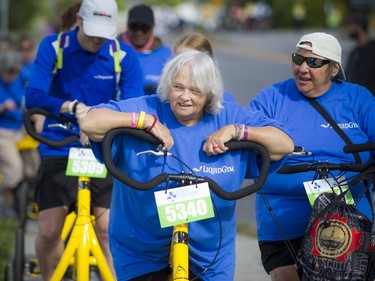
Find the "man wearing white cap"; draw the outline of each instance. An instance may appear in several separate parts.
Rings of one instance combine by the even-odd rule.
[[[49,281],[64,249],[64,244],[60,237],[65,217],[72,208],[76,200],[77,188],[77,177],[66,177],[65,173],[70,147],[89,143],[87,138],[79,130],[79,122],[91,106],[111,100],[126,99],[143,95],[142,80],[142,73],[138,59],[133,49],[115,39],[117,35],[117,18],[118,10],[115,0],[84,0],[77,15],[77,27],[70,31],[49,36],[43,39],[39,47],[35,63],[35,70],[29,82],[26,94],[26,108],[43,108],[55,115],[66,114],[74,120],[73,124],[78,130],[62,131],[46,126],[47,122],[57,123],[47,118],[44,122],[44,126],[36,122],[36,128],[43,128],[42,134],[53,140],[60,140],[70,135],[80,136],[82,144],[75,143],[61,148],[56,148],[40,143],[39,150],[42,158],[39,173],[39,183],[35,193],[35,199],[39,207],[39,230],[36,240],[36,250],[43,279]],[[101,245],[111,267],[112,261],[108,245],[108,236],[107,232],[112,186],[112,178],[108,176],[104,179],[92,179],[91,190],[91,201],[96,219],[95,228]]]
[[[302,147],[311,154],[298,158],[290,156],[284,164],[288,166],[298,164],[302,161],[309,162],[327,162],[331,163],[354,162],[353,154],[344,154],[343,149],[345,143],[341,137],[313,106],[308,100],[314,100],[321,105],[342,129],[352,143],[375,142],[375,100],[371,93],[364,87],[346,82],[341,60],[341,46],[335,37],[329,34],[320,32],[315,32],[302,36],[296,46],[296,52],[291,55],[292,68],[294,77],[265,88],[249,104],[250,110],[261,110],[269,117],[282,122],[290,131],[290,135],[296,145]],[[308,224],[312,208],[302,182],[310,182],[314,180],[314,172],[304,172],[293,174],[270,174],[261,194],[257,194],[256,214],[257,222],[257,233],[263,266],[273,281],[299,281],[301,272],[297,272],[295,265],[297,259],[295,255],[300,249]],[[372,219],[371,207],[365,195],[366,187],[362,182],[350,190],[358,209],[365,215]],[[323,272],[339,277],[334,280],[345,280],[339,271],[340,266],[330,261],[331,265]],[[374,154],[364,153],[360,156],[363,163],[374,160]],[[347,172],[344,177],[348,178],[357,173]],[[331,171],[330,177],[338,175],[339,171]],[[320,275],[309,280],[323,280]],[[286,241],[290,242],[287,247]]]

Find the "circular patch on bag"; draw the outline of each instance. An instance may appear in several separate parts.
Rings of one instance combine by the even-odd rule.
[[[316,231],[316,250],[322,255],[332,258],[338,257],[342,255],[348,251],[350,247],[352,239],[351,233],[350,229],[347,224],[337,220],[330,220],[328,226],[325,221],[321,221],[318,225]]]

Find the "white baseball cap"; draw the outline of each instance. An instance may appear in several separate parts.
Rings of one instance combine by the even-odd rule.
[[[117,35],[117,21],[118,11],[117,4],[115,0],[84,0],[81,5],[79,10],[79,14],[83,20],[83,30],[86,35],[94,37],[99,37],[109,39],[114,39]]]
[[[342,51],[341,46],[337,39],[333,36],[329,34],[321,32],[315,32],[302,36],[298,43],[296,47],[298,51],[298,49],[304,49],[310,51],[314,54],[324,57],[339,64],[340,68],[339,72],[336,77],[341,80],[346,80],[344,71],[342,66],[341,57]],[[307,42],[311,43],[311,46],[303,44]]]

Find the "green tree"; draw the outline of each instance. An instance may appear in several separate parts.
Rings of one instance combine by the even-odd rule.
[[[37,6],[40,6],[40,1],[18,0],[8,0],[9,9],[8,13],[9,29],[11,31],[27,30],[39,10]]]

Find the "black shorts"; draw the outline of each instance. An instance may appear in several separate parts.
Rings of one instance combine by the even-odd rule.
[[[74,207],[77,199],[78,177],[65,175],[68,157],[42,157],[38,173],[38,183],[35,192],[35,200],[38,205],[39,210],[43,210],[60,206],[67,206],[71,209]],[[91,205],[94,207],[100,207],[109,208],[111,202],[112,184],[113,186],[112,176],[108,173],[107,177],[103,179],[95,178],[91,178]]]
[[[259,241],[259,246],[261,254],[261,258],[263,266],[265,270],[268,274],[274,269],[280,267],[290,265],[294,265],[295,261],[284,241]],[[298,238],[296,239],[289,240],[293,248],[295,253],[299,250],[302,242],[303,238]]]
[[[169,279],[168,274],[170,270],[169,267],[167,267],[159,271],[153,272],[134,278],[133,278],[128,281],[168,281]],[[191,280],[193,279],[197,281],[202,281],[202,280],[198,278],[190,271],[189,272],[189,279]]]

